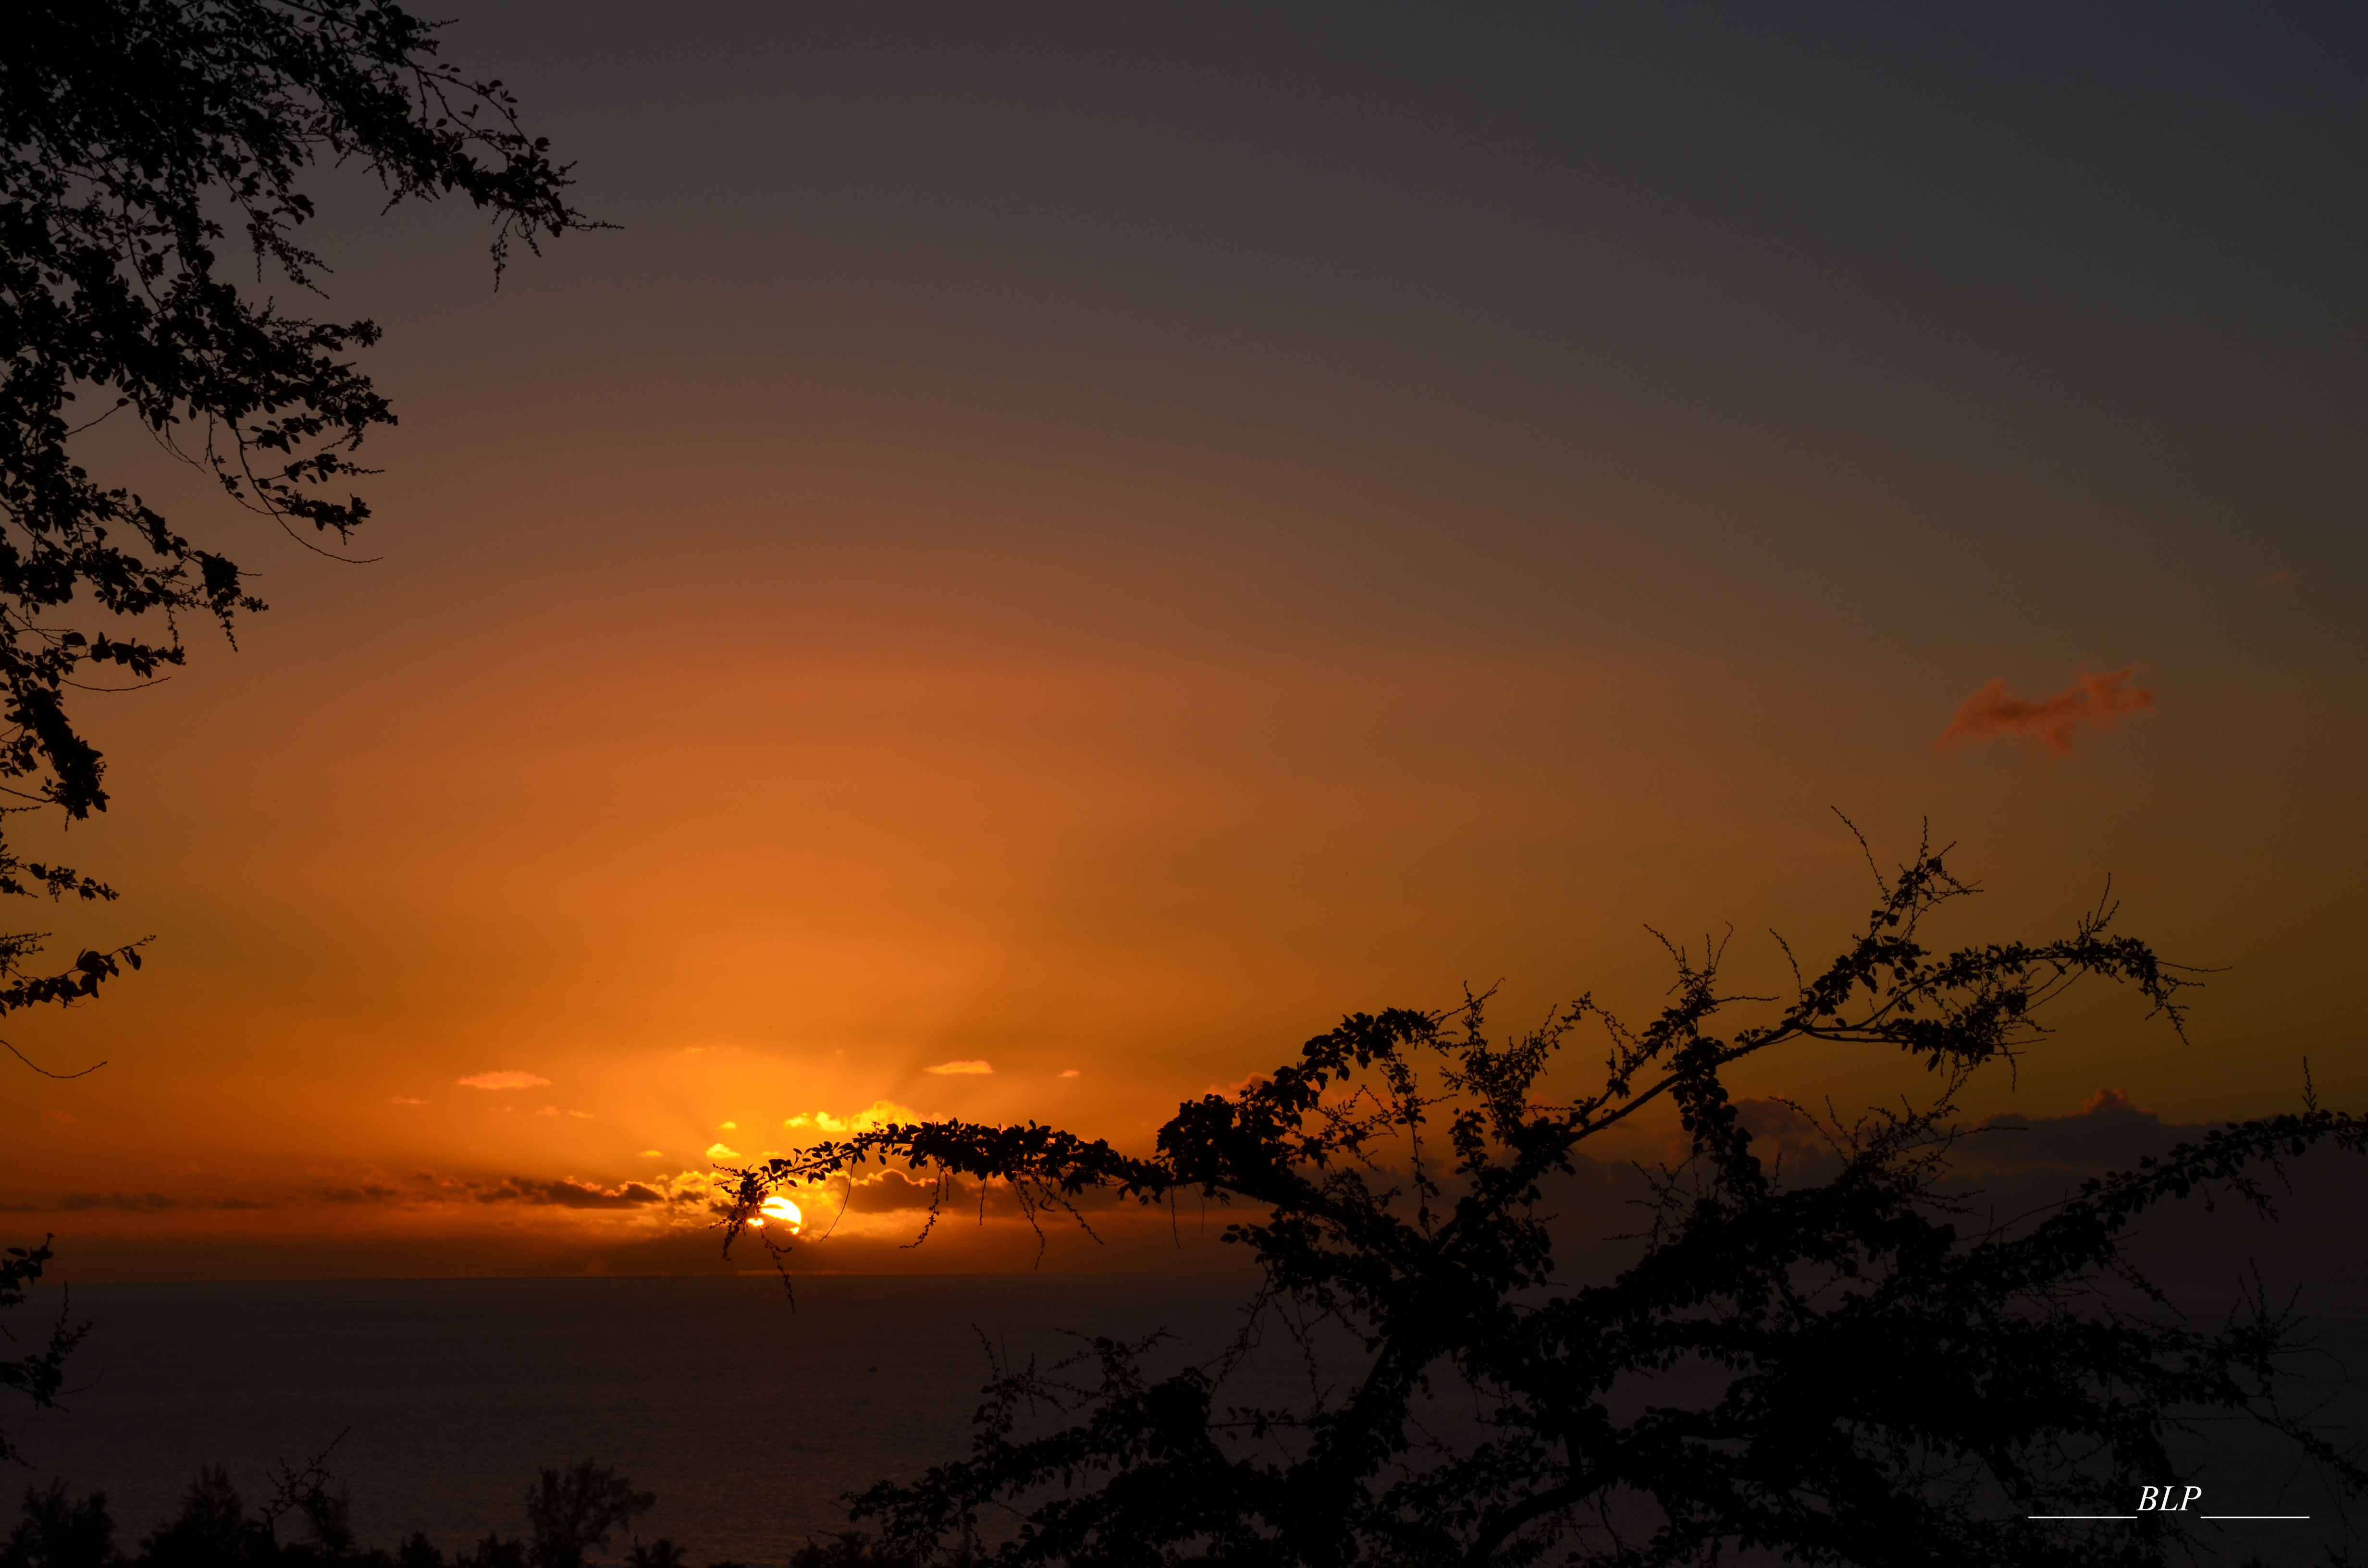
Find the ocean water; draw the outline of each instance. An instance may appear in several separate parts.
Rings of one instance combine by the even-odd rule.
[[[172,1512],[201,1464],[222,1463],[250,1502],[269,1494],[268,1470],[335,1446],[327,1466],[349,1492],[360,1538],[387,1547],[416,1529],[450,1550],[495,1530],[523,1534],[522,1495],[539,1470],[595,1457],[659,1497],[639,1531],[686,1544],[692,1562],[779,1563],[806,1538],[846,1528],[839,1494],[961,1454],[989,1364],[981,1336],[1007,1357],[1059,1356],[1075,1347],[1060,1329],[1133,1335],[1165,1327],[1178,1335],[1178,1354],[1212,1355],[1232,1335],[1249,1286],[1242,1279],[964,1277],[802,1277],[793,1312],[775,1278],[518,1279],[99,1285],[74,1289],[73,1311],[96,1325],[74,1361],[69,1409],[8,1419],[40,1481],[61,1475],[78,1491],[104,1488],[125,1546]],[[55,1312],[58,1293],[41,1290],[31,1307]]]
[[[418,1529],[450,1551],[495,1529],[523,1534],[522,1495],[539,1469],[591,1458],[614,1465],[659,1498],[638,1534],[684,1543],[693,1563],[780,1564],[803,1540],[846,1527],[839,1497],[882,1478],[905,1478],[963,1451],[990,1346],[1004,1358],[1056,1358],[1076,1347],[1062,1330],[1134,1336],[1164,1327],[1178,1337],[1164,1359],[1206,1358],[1232,1339],[1250,1286],[1240,1278],[802,1277],[794,1312],[772,1278],[456,1280],[85,1286],[73,1290],[74,1315],[93,1321],[64,1412],[9,1414],[8,1427],[35,1466],[21,1479],[105,1490],[126,1547],[172,1512],[200,1464],[222,1464],[251,1502],[269,1494],[269,1467],[320,1453],[349,1493],[361,1539],[388,1547]],[[2341,1526],[2317,1478],[2239,1426],[2207,1426],[2192,1448],[2214,1512],[2311,1513],[2311,1522],[2180,1523],[2214,1562],[2318,1562],[2317,1543],[2340,1539]],[[2326,1353],[2305,1361],[2289,1409],[2316,1409],[2343,1441],[2368,1437],[2368,1320],[2338,1318],[2316,1325]],[[1231,1387],[1243,1398],[1270,1398],[1304,1370],[1278,1355]],[[43,1288],[32,1306],[55,1312],[59,1293]]]

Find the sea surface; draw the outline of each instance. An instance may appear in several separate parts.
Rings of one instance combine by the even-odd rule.
[[[103,1488],[126,1548],[174,1510],[201,1465],[222,1464],[249,1502],[270,1494],[270,1468],[330,1449],[327,1466],[348,1491],[361,1540],[390,1548],[416,1529],[450,1551],[485,1535],[525,1533],[521,1498],[539,1470],[590,1458],[613,1465],[659,1499],[638,1532],[687,1545],[692,1562],[779,1563],[805,1539],[848,1528],[838,1496],[885,1477],[908,1477],[963,1451],[989,1357],[1055,1358],[1076,1348],[1061,1329],[1134,1336],[1166,1326],[1178,1335],[1177,1356],[1214,1354],[1234,1333],[1248,1288],[1244,1279],[822,1276],[799,1278],[794,1311],[776,1278],[511,1279],[93,1285],[73,1289],[72,1312],[95,1326],[74,1358],[66,1411],[6,1416],[39,1480],[60,1475],[78,1492]],[[58,1310],[58,1292],[44,1288],[23,1312]]]
[[[991,1350],[1007,1360],[1053,1359],[1076,1348],[1064,1330],[1133,1337],[1164,1327],[1177,1337],[1154,1365],[1212,1357],[1235,1335],[1249,1282],[1234,1278],[801,1277],[794,1310],[773,1278],[454,1280],[85,1286],[72,1290],[73,1314],[95,1324],[74,1362],[67,1410],[5,1417],[35,1468],[20,1478],[105,1491],[126,1548],[172,1513],[200,1465],[222,1464],[250,1502],[269,1494],[271,1467],[321,1454],[351,1497],[353,1521],[365,1542],[390,1547],[417,1529],[449,1551],[495,1531],[524,1534],[523,1494],[539,1470],[589,1458],[613,1465],[659,1499],[637,1533],[685,1544],[691,1563],[780,1564],[803,1540],[847,1528],[840,1497],[882,1478],[906,1478],[963,1451]],[[2271,1565],[2319,1561],[2315,1542],[2338,1538],[2325,1489],[2309,1474],[2232,1428],[2206,1428],[2200,1439],[2213,1511],[2314,1514],[2313,1521],[2192,1526],[2227,1562],[2253,1553]],[[2368,1410],[2368,1320],[2342,1317],[2316,1325],[2328,1354],[2306,1363],[2295,1401],[2358,1441]],[[1302,1372],[1272,1357],[1237,1392],[1262,1398]],[[56,1312],[61,1293],[41,1288],[30,1310]]]

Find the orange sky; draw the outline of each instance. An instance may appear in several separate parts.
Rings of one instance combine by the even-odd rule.
[[[926,1114],[1039,1119],[1139,1145],[1181,1097],[1274,1064],[1347,1009],[1440,1005],[1497,980],[1508,1022],[1584,988],[1641,1015],[1666,974],[1652,937],[1733,927],[1739,983],[1777,974],[1770,926],[1815,955],[1863,911],[1866,875],[1831,806],[1904,856],[1926,816],[1988,892],[1946,930],[1969,939],[2059,930],[2114,876],[2127,928],[2216,974],[2184,1047],[2116,998],[2076,996],[2062,1037],[1970,1108],[2061,1116],[2106,1085],[2180,1121],[2292,1105],[2305,1053],[2328,1101],[2368,1104],[2368,1062],[2348,1009],[2361,942],[2359,549],[2357,226],[2304,198],[2321,143],[2257,123],[2219,173],[2192,164],[2179,85],[2222,40],[2120,64],[2100,41],[2034,87],[2004,47],[1917,108],[1874,66],[1937,72],[1934,39],[1861,38],[1839,112],[1769,85],[1737,51],[1679,38],[1439,40],[1402,17],[1349,49],[1274,22],[1249,51],[1202,22],[1004,26],[985,41],[809,17],[756,25],[699,11],[655,38],[625,8],[591,8],[562,42],[518,16],[467,18],[452,47],[506,74],[582,164],[585,205],[626,225],[517,267],[497,296],[460,214],[329,212],[336,302],[388,327],[374,368],[398,404],[366,568],[328,563],[216,516],[275,608],[158,691],[85,701],[116,799],[68,847],[127,892],[111,908],[37,912],[61,946],[155,934],[146,971],[94,1007],[12,1021],[14,1043],[48,1066],[109,1065],[69,1085],[16,1076],[0,1193],[27,1233],[57,1231],[68,1278],[717,1267],[698,1204],[570,1208],[554,1188],[689,1192],[718,1145],[753,1154],[882,1102]],[[2087,666],[2157,694],[2061,753],[2009,736],[1934,744],[1986,682],[2044,699]],[[1028,1267],[1034,1251],[1002,1231],[895,1256],[910,1213],[861,1218],[801,1257],[816,1267]],[[1689,87],[1577,108],[1526,62],[1547,45]],[[1801,1060],[1744,1087],[1873,1097],[1903,1080],[1897,1062]],[[2283,261],[2168,246],[2209,217],[2294,240]],[[1934,156],[1931,190],[1902,197],[1859,127],[1882,123]],[[1210,1250],[1061,1247],[1053,1266],[1212,1267]],[[199,518],[209,504],[137,449],[97,448]],[[2338,104],[2336,86],[2268,74],[2260,94]],[[702,75],[722,45],[781,74]],[[495,1071],[549,1080],[512,1091],[461,1083]]]

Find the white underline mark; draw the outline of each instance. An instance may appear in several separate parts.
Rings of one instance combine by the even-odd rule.
[[[2091,1521],[2135,1520],[2140,1517],[2136,1515],[2078,1515],[2074,1516],[2025,1516],[2031,1521]],[[2269,1520],[2307,1520],[2312,1517],[2305,1515],[2216,1516],[2207,1515],[2192,1517],[2217,1521]]]

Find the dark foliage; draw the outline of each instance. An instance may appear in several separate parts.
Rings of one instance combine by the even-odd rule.
[[[223,1469],[211,1466],[202,1471],[185,1496],[180,1514],[160,1526],[142,1542],[141,1557],[154,1568],[231,1568],[270,1554],[277,1540],[262,1521],[248,1518],[244,1503]]]
[[[103,1494],[94,1493],[78,1501],[73,1500],[63,1481],[53,1481],[47,1488],[26,1490],[20,1519],[0,1554],[0,1568],[104,1568],[116,1559],[113,1522],[107,1510]]]
[[[296,238],[315,209],[305,182],[324,164],[374,176],[390,203],[461,195],[492,216],[495,277],[510,245],[586,226],[566,202],[567,169],[521,127],[501,82],[472,80],[437,59],[436,25],[381,0],[12,0],[0,49],[0,793],[16,801],[0,813],[54,809],[71,824],[108,806],[103,756],[67,716],[68,693],[107,680],[149,683],[185,661],[184,619],[210,619],[228,634],[237,614],[264,608],[230,556],[195,541],[137,493],[90,472],[76,455],[76,436],[108,419],[132,422],[239,503],[291,532],[349,538],[369,509],[349,489],[363,436],[395,416],[350,358],[379,336],[370,321],[324,322],[293,312],[265,288],[269,278],[309,292],[327,267]],[[43,933],[0,933],[0,1012],[84,1000],[141,961],[139,942],[83,953],[58,973],[28,970]],[[113,889],[70,868],[22,859],[0,834],[0,894],[112,901]],[[61,1323],[45,1351],[0,1368],[0,1382],[51,1404],[74,1336]],[[0,1308],[15,1305],[50,1256],[46,1246],[0,1264]]]
[[[0,1386],[27,1397],[35,1408],[53,1407],[63,1388],[66,1358],[87,1331],[88,1324],[74,1324],[67,1305],[62,1301],[60,1317],[51,1327],[41,1348],[0,1364]],[[27,1288],[38,1281],[53,1255],[46,1240],[37,1248],[8,1247],[0,1256],[0,1313],[24,1305]],[[21,1458],[4,1434],[0,1434],[0,1460],[16,1460]],[[14,1335],[0,1328],[0,1334],[14,1341]]]
[[[1224,1237],[1253,1251],[1265,1279],[1240,1344],[1214,1363],[1153,1377],[1141,1345],[1099,1339],[1061,1368],[999,1368],[970,1455],[856,1499],[855,1517],[879,1521],[882,1562],[982,1551],[994,1562],[1158,1564],[1206,1558],[1275,1564],[1708,1563],[1754,1551],[1812,1564],[2155,1564],[2180,1547],[2164,1533],[2070,1534],[2026,1516],[2127,1510],[2138,1482],[2179,1474],[2171,1442],[2193,1415],[2257,1421],[2354,1492],[2368,1476],[2275,1399],[2291,1320],[2261,1301],[2214,1327],[2188,1323],[2137,1274],[2126,1253],[2135,1221],[2161,1203],[2195,1195],[2266,1208],[2283,1160],[2319,1144],[2368,1148],[2368,1122],[2323,1109],[2230,1125],[2015,1221],[1991,1220],[1949,1176],[1952,1100],[1971,1074],[2041,1041],[2040,1008],[2083,977],[2124,983],[2177,1031],[2184,978],[2098,910],[2061,939],[1933,951],[1922,933],[1934,910],[1973,891],[1926,849],[1889,877],[1860,937],[1755,1023],[1721,1031],[1717,959],[1676,949],[1672,1001],[1639,1030],[1584,999],[1509,1043],[1487,1036],[1480,998],[1450,1011],[1352,1015],[1263,1080],[1184,1105],[1143,1158],[1053,1129],[946,1123],[884,1128],[740,1172],[733,1231],[769,1195],[890,1161],[937,1176],[1005,1182],[1034,1217],[1099,1187],[1154,1204],[1189,1194],[1241,1209]],[[1811,1041],[1904,1053],[1930,1074],[1930,1103],[1826,1128],[1835,1153],[1828,1180],[1788,1182],[1755,1152],[1725,1087],[1734,1062]],[[1548,1194],[1588,1142],[1658,1100],[1673,1105],[1692,1153],[1663,1172],[1638,1259],[1608,1282],[1574,1286],[1557,1275]],[[1227,1403],[1225,1381],[1263,1332],[1342,1347],[1295,1403]],[[1591,1021],[1611,1042],[1599,1086],[1572,1097],[1548,1074],[1575,1028]]]
[[[186,617],[231,628],[237,614],[264,608],[230,556],[195,541],[139,494],[88,471],[74,454],[74,437],[102,420],[131,420],[234,500],[293,533],[348,539],[370,509],[350,489],[363,437],[395,415],[351,357],[380,335],[371,322],[311,319],[263,290],[268,272],[298,291],[313,290],[327,267],[297,239],[315,210],[307,177],[330,164],[374,176],[391,203],[460,195],[492,215],[496,274],[509,245],[587,226],[565,200],[568,173],[521,125],[500,81],[469,79],[438,59],[437,26],[382,0],[18,0],[9,7],[0,69],[0,790],[76,820],[107,807],[103,756],[67,717],[68,693],[96,678],[147,683],[183,661]],[[138,959],[137,945],[88,953],[57,975],[25,972],[38,936],[0,937],[0,1011],[88,996]],[[113,890],[68,868],[21,860],[0,843],[0,893],[111,900]]]
[[[611,1535],[655,1505],[655,1494],[635,1491],[629,1481],[587,1459],[564,1471],[543,1471],[526,1501],[532,1535],[530,1568],[581,1568],[587,1550],[607,1545]]]
[[[74,1500],[62,1482],[25,1492],[21,1518],[0,1557],[0,1568],[447,1568],[448,1558],[427,1537],[415,1532],[393,1554],[360,1546],[348,1521],[349,1501],[333,1483],[323,1455],[300,1467],[283,1466],[272,1476],[272,1496],[251,1512],[222,1468],[201,1470],[175,1517],[152,1530],[131,1559],[119,1555],[103,1494]],[[537,1568],[565,1564],[581,1568],[586,1553],[655,1503],[613,1470],[588,1460],[564,1470],[542,1470],[524,1498],[529,1531],[524,1539],[488,1534],[472,1549],[452,1554],[449,1568]],[[683,1554],[663,1541],[654,1568],[683,1568]],[[638,1547],[631,1559],[638,1568],[650,1568]]]
[[[789,1568],[920,1568],[920,1563],[911,1556],[886,1549],[860,1531],[839,1532],[821,1543],[809,1540],[791,1554]],[[974,1559],[968,1551],[957,1551],[951,1560],[959,1568],[963,1568]]]

